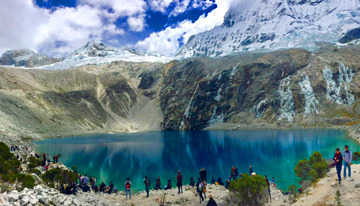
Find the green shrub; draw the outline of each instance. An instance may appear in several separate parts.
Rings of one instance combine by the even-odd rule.
[[[301,160],[298,163],[295,168],[295,173],[297,177],[300,177],[300,182],[303,182],[307,180],[311,180],[312,182],[316,181],[317,178],[321,178],[325,176],[327,171],[328,171],[328,165],[327,161],[323,158],[321,153],[314,151],[309,160],[308,162],[307,159]]]
[[[352,154],[352,158],[354,161],[358,161],[360,156],[360,152],[353,152]]]
[[[29,188],[33,188],[35,185],[35,180],[31,175],[23,174],[19,173],[18,169],[21,163],[16,158],[10,151],[9,147],[4,143],[0,141],[0,179],[3,181],[11,183],[16,183],[16,189],[21,190],[26,187]]]
[[[41,166],[42,162],[41,160],[34,157],[32,157],[28,158],[29,165],[28,163],[29,172],[33,172],[36,167]]]
[[[21,189],[25,188],[25,187],[30,189],[34,188],[35,184],[35,180],[31,175],[23,174],[16,174],[15,177],[17,181],[17,182],[21,183],[22,187],[20,187]]]
[[[55,168],[57,169],[52,169],[47,172],[40,177],[49,185],[49,186],[54,188],[58,188],[60,185],[65,184],[69,185],[76,181],[77,179],[76,175],[71,171],[63,170],[59,168]]]
[[[268,186],[264,177],[260,175],[249,176],[248,174],[244,174],[243,177],[235,181],[232,181],[230,184],[229,190],[233,193],[235,198],[231,198],[231,202],[227,202],[230,204],[234,204],[239,206],[256,205],[263,205],[268,199],[268,190],[267,192]]]
[[[311,181],[314,182],[318,179],[318,173],[315,171],[317,170],[311,169],[309,175]]]
[[[301,178],[301,180],[304,180],[308,178],[311,168],[311,167],[306,158],[304,160],[300,160],[296,166],[295,168],[295,172],[296,176]]]

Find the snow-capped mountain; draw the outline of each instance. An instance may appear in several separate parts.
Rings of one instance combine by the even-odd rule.
[[[33,67],[40,66],[48,64],[51,64],[60,61],[61,59],[54,58],[50,58],[49,56],[42,54],[37,53],[34,51],[27,49],[24,49],[20,50],[9,50],[4,53],[0,58],[0,65],[14,66],[19,67]]]
[[[53,64],[40,67],[37,69],[60,70],[64,70],[81,66],[93,64],[97,65],[104,64],[108,64],[115,61],[140,62],[160,62],[164,63],[172,61],[174,58],[165,56],[158,54],[150,54],[136,51],[126,47],[119,47],[121,48],[112,47],[101,42],[91,41],[84,46],[76,50],[72,53],[67,56],[63,61]]]
[[[186,57],[200,56],[204,55],[213,57],[218,56],[222,56],[237,52],[263,50],[275,50],[285,48],[297,48],[316,49],[316,42],[322,41],[335,43],[348,31],[355,28],[360,27],[360,0],[255,0],[253,4],[243,11],[241,5],[235,6],[226,13],[223,24],[205,32],[190,37],[188,41],[181,49],[178,53],[179,56]]]

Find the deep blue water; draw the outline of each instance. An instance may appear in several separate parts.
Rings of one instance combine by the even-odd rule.
[[[184,183],[188,184],[190,177],[197,179],[199,171],[203,166],[208,171],[208,182],[213,176],[217,179],[220,175],[224,182],[229,176],[232,165],[238,167],[241,174],[247,172],[251,164],[255,172],[270,177],[274,177],[279,188],[286,189],[291,185],[297,183],[297,179],[294,173],[294,169],[298,160],[309,157],[315,149],[320,151],[325,158],[332,158],[335,148],[340,146],[342,150],[345,144],[349,145],[351,151],[360,151],[360,146],[353,140],[348,137],[346,132],[339,130],[277,130],[275,131],[197,131],[179,132],[175,131],[136,133],[109,135],[93,135],[74,138],[53,139],[37,142],[37,151],[52,155],[58,153],[62,154],[60,161],[69,167],[77,166],[79,173],[95,176],[100,184],[102,180],[107,184],[112,180],[118,188],[122,188],[126,178],[130,177],[135,190],[144,190],[143,177],[148,176],[151,180],[151,187],[153,187],[157,177],[161,176],[163,186],[170,177],[174,187],[176,180],[177,171],[181,170],[184,176]]]

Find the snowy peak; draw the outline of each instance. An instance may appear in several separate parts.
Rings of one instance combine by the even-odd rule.
[[[157,62],[166,63],[175,59],[172,57],[166,57],[161,54],[157,53],[149,53],[139,52],[126,47],[120,47],[120,48],[109,46],[102,42],[91,41],[82,47],[76,50],[65,58],[63,61],[50,65],[39,67],[37,69],[60,70],[65,70],[82,66],[87,65],[92,65],[109,64],[115,61],[140,62]]]
[[[22,67],[30,67],[41,66],[54,63],[60,61],[60,59],[52,58],[51,58],[46,55],[37,53],[34,51],[27,49],[23,49],[19,50],[9,50],[4,53],[0,58],[0,65],[4,65]]]
[[[112,47],[101,42],[94,41],[90,41],[84,46],[78,49],[72,53],[66,58],[69,59],[78,60],[83,59],[89,57],[104,57],[114,55],[124,55],[135,54],[136,52],[128,48],[120,48]]]
[[[253,4],[244,6],[241,4],[230,9],[225,16],[223,24],[205,32],[192,36],[179,52],[179,55],[183,57],[203,56],[222,56],[238,52],[262,50],[268,51],[286,48],[297,48],[316,49],[316,42],[322,41],[335,43],[349,30],[360,27],[360,0],[255,0]]]

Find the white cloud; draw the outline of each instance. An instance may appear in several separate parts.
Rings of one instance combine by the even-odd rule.
[[[169,7],[171,3],[175,2],[175,0],[149,0],[149,2],[148,2],[150,6],[153,11],[158,11],[162,13],[165,13],[167,8]]]
[[[166,55],[171,55],[178,51],[179,47],[178,39],[183,38],[181,43],[186,43],[190,36],[200,33],[213,28],[214,26],[219,25],[223,22],[223,18],[230,7],[237,0],[216,0],[217,8],[212,11],[205,17],[205,15],[200,16],[198,20],[193,23],[189,20],[185,20],[180,23],[174,28],[169,27],[159,32],[154,32],[147,38],[143,40],[138,42],[135,46],[136,49],[147,51],[158,51]]]
[[[144,30],[145,22],[145,17],[144,15],[140,15],[136,17],[129,17],[127,20],[127,22],[129,26],[130,30],[138,32],[140,32]]]
[[[142,31],[145,25],[145,12],[147,8],[146,2],[142,0],[119,0],[115,1],[111,0],[80,0],[75,8],[61,7],[52,12],[46,9],[40,8],[34,5],[33,0],[11,0],[1,2],[0,11],[0,54],[9,49],[18,49],[27,48],[39,51],[39,50],[50,55],[59,57],[65,55],[82,46],[91,39],[101,40],[104,35],[112,36],[117,35],[121,35],[125,33],[124,29],[116,27],[114,23],[117,18],[128,17],[128,24],[131,30],[136,31]]]
[[[190,3],[190,0],[184,0],[180,2],[179,0],[176,0],[176,6],[172,11],[169,16],[177,16],[182,13],[184,13],[187,9]]]

